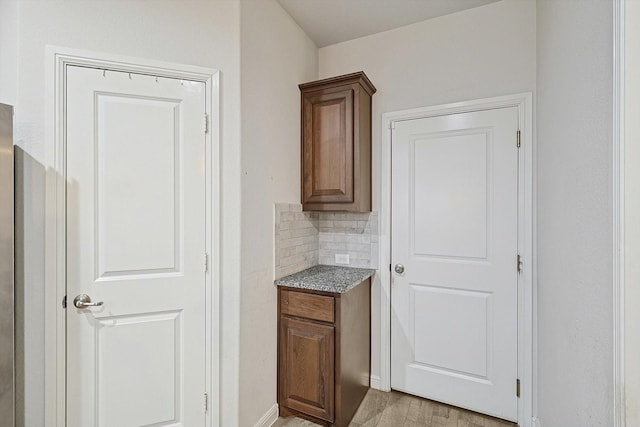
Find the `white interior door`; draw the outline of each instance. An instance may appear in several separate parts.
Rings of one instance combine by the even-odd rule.
[[[67,199],[67,427],[203,426],[205,421],[205,131],[203,122],[205,109],[205,83],[69,66],[66,83],[67,141],[66,173]],[[103,305],[79,309],[74,306],[74,297],[84,294]]]
[[[391,384],[394,389],[510,420],[517,420],[516,380],[517,376],[517,229],[518,151],[517,142],[518,120],[517,108],[513,107],[426,118],[397,122],[392,133],[392,264],[405,272],[392,272]]]

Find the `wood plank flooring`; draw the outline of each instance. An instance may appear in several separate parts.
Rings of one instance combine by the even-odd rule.
[[[354,417],[349,427],[516,427],[516,424],[436,402],[394,391],[389,393],[370,389]],[[297,418],[279,418],[273,427],[316,427],[316,424]]]

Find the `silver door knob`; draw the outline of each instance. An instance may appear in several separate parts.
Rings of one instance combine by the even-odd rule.
[[[79,294],[81,295],[76,296],[73,302],[74,306],[81,309],[84,308],[100,306],[104,305],[102,301],[96,302],[92,302],[90,297],[88,295],[84,294]]]
[[[398,274],[403,274],[405,270],[405,269],[404,265],[400,264],[396,264],[394,268],[395,272]]]

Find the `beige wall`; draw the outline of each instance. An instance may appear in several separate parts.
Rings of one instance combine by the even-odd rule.
[[[379,210],[380,199],[381,119],[383,113],[410,108],[531,91],[535,90],[535,2],[530,0],[506,0],[343,43],[320,49],[320,78],[362,70],[366,73],[378,90],[373,97],[373,210]],[[380,333],[379,326],[380,300],[380,283],[377,277],[372,290],[372,376],[380,375]]]
[[[224,285],[222,323],[224,351],[222,355],[223,425],[237,425],[238,416],[240,240],[240,33],[239,1],[235,0],[183,0],[125,1],[19,0],[16,14],[17,56],[0,49],[0,63],[17,60],[16,110],[17,178],[18,187],[17,274],[19,322],[24,322],[24,333],[18,345],[25,374],[18,381],[24,407],[18,417],[21,425],[30,426],[44,426],[44,390],[55,385],[44,383],[44,258],[45,182],[46,154],[51,148],[51,137],[45,133],[45,116],[52,101],[46,85],[53,80],[45,65],[45,45],[51,45],[216,68],[221,71],[222,118],[221,122],[222,182],[225,190],[222,194],[222,243],[226,249],[222,252],[222,281]]]
[[[45,48],[48,44],[218,68],[222,74],[222,194],[223,292],[222,302],[223,426],[251,426],[276,403],[275,292],[272,283],[274,202],[299,203],[299,100],[297,83],[363,69],[380,90],[374,95],[373,126],[374,162],[374,211],[380,206],[380,123],[382,112],[527,91],[537,90],[537,186],[539,394],[538,410],[543,427],[610,426],[612,417],[612,358],[610,170],[611,122],[611,2],[598,0],[506,0],[318,50],[273,0],[164,0],[146,1],[0,0],[0,102],[16,103],[17,173],[17,310],[25,332],[18,345],[22,368],[18,391],[26,405],[17,418],[23,426],[44,426],[44,372],[44,182],[48,141],[44,128],[47,106]],[[637,421],[637,407],[640,385],[628,384],[628,409],[631,422]],[[379,321],[374,317],[372,374],[379,374]],[[638,300],[630,287],[637,273],[633,261],[627,258],[627,296],[630,303]],[[628,326],[628,351],[640,348]],[[378,282],[374,286],[373,314],[379,313]],[[635,176],[627,175],[627,197],[634,197],[636,188],[628,184]],[[634,162],[635,152],[627,141],[627,159]],[[628,205],[627,218],[635,218],[634,205]],[[636,233],[627,220],[627,233]]]
[[[538,413],[543,427],[600,427],[613,425],[613,355],[612,184],[613,2],[597,0],[537,0],[537,190],[538,364]]]
[[[241,406],[239,426],[252,426],[276,403],[276,289],[273,284],[274,242],[274,203],[279,202],[300,203],[300,144],[299,113],[300,97],[297,84],[317,79],[317,49],[314,44],[275,0],[242,0],[241,5],[242,166],[242,264],[240,338],[240,386]]]
[[[640,220],[640,149],[640,80],[640,42],[640,0],[626,0],[625,5],[626,22],[625,29],[626,45],[625,56],[625,182],[625,286],[625,323],[626,327],[625,344],[625,374],[627,427],[640,427],[640,355],[640,334],[637,327],[640,323],[640,285]]]
[[[14,105],[17,97],[17,33],[18,29],[17,24],[17,17],[18,5],[16,0],[1,0],[0,5],[0,103]]]

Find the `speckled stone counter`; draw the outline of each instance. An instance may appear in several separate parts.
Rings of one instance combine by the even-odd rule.
[[[372,269],[356,268],[322,265],[318,265],[294,274],[278,279],[273,282],[278,286],[336,293],[343,293],[347,292],[368,278],[374,275],[376,270]]]

